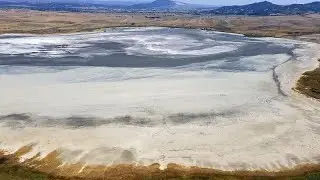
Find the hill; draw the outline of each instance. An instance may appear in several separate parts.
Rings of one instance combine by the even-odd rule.
[[[262,1],[264,2],[260,2],[241,6],[226,6],[213,10],[209,11],[210,14],[221,15],[260,15],[264,16],[273,15],[291,15],[298,14],[315,13],[319,13],[320,11],[320,2],[316,2],[304,4],[279,5],[266,1]]]
[[[0,9],[22,9],[40,10],[62,11],[85,12],[103,12],[108,11],[110,12],[115,11],[119,12],[124,11],[124,12],[129,11],[180,11],[197,10],[202,11],[205,9],[212,10],[216,6],[194,4],[190,4],[181,2],[174,0],[156,0],[152,2],[144,3],[137,3],[133,0],[123,1],[115,1],[93,0],[33,0],[0,0]]]

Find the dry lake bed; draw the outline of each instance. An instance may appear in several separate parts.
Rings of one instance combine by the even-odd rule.
[[[117,28],[107,29],[103,32],[80,33],[60,35],[35,35],[5,34],[0,36],[0,148],[7,152],[14,152],[24,146],[32,144],[32,149],[21,156],[21,161],[36,157],[40,159],[55,151],[59,151],[59,157],[64,163],[58,167],[68,164],[84,164],[76,172],[80,172],[87,165],[99,165],[110,166],[122,164],[151,165],[158,162],[163,169],[170,163],[231,171],[236,170],[264,170],[275,171],[307,164],[318,164],[320,160],[320,109],[319,102],[305,97],[292,89],[302,73],[318,66],[319,45],[314,43],[283,39],[269,38],[251,38],[236,34],[231,34],[208,31],[151,27],[149,28]]]

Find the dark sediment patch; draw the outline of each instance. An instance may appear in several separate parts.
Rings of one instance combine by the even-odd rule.
[[[74,49],[72,44],[50,44],[52,45],[45,44],[38,49],[40,50],[29,52],[23,52],[15,54],[10,54],[10,52],[4,52],[0,53],[0,65],[21,66],[48,66],[52,67],[73,66],[108,67],[124,67],[145,68],[149,67],[160,68],[166,68],[183,66],[195,63],[201,63],[213,61],[218,61],[225,58],[229,58],[230,63],[223,64],[217,68],[224,70],[249,71],[244,67],[232,65],[232,61],[235,61],[242,57],[261,55],[260,50],[263,49],[263,54],[280,54],[287,53],[292,49],[283,46],[261,40],[234,35],[226,34],[215,34],[214,36],[210,34],[202,34],[197,30],[175,29],[167,28],[163,30],[152,30],[144,32],[125,32],[133,36],[138,35],[148,34],[152,35],[156,34],[167,35],[183,35],[187,37],[192,37],[195,41],[204,42],[207,38],[216,41],[244,43],[235,50],[227,52],[209,54],[205,54],[201,56],[185,56],[182,54],[178,55],[166,54],[152,54],[137,52],[133,53],[127,53],[127,48],[137,46],[129,40],[121,42],[114,42],[114,40],[107,39],[97,40],[89,40],[81,42],[82,46]],[[195,50],[201,50],[222,45],[225,43],[204,43],[198,46],[184,49],[184,51]],[[57,51],[62,54],[53,57],[49,52],[54,52]],[[123,31],[117,30],[112,30],[111,32]],[[91,51],[90,57],[86,54]]]
[[[60,118],[45,116],[39,116],[31,114],[25,113],[17,113],[0,116],[0,123],[4,126],[12,128],[39,127],[60,127],[73,129],[86,128],[93,128],[106,125],[125,125],[143,127],[151,127],[162,126],[167,124],[174,125],[178,125],[196,122],[205,125],[216,123],[215,119],[218,117],[225,117],[234,116],[241,111],[233,110],[228,111],[216,112],[194,113],[182,113],[172,114],[159,118],[154,119],[149,117],[137,117],[128,115],[112,117],[113,118],[102,118],[91,116],[72,116],[68,117]]]

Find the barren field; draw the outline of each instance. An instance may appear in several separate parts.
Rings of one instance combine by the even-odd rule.
[[[105,28],[116,27],[148,27],[152,26],[159,27],[169,27],[196,28],[242,34],[254,37],[284,37],[299,40],[320,43],[320,15],[315,14],[300,16],[274,16],[258,17],[236,16],[197,16],[185,14],[159,13],[82,13],[60,12],[48,12],[25,10],[0,10],[0,34],[12,33],[31,34],[46,34],[69,33],[95,31],[101,31]],[[317,87],[319,83],[318,76],[318,70],[306,77],[300,79],[297,90],[302,93],[315,98],[319,97],[318,88],[314,94],[306,85],[312,83]],[[311,81],[308,79],[312,76],[317,76]]]
[[[280,16],[258,17],[230,16],[197,16],[185,14],[156,13],[158,14],[150,13],[78,13],[56,12],[47,12],[23,10],[0,10],[0,34],[7,33],[23,33],[42,34],[65,33],[92,31],[110,27],[137,27],[152,26],[171,27],[198,28],[243,34],[250,36],[268,36],[277,37],[296,36],[310,34],[320,33],[320,15],[294,16]]]
[[[0,179],[138,179],[225,179],[236,180],[244,179],[315,180],[320,178],[319,153],[319,102],[304,97],[292,90],[297,82],[296,90],[308,96],[320,98],[319,69],[304,73],[299,81],[300,74],[316,67],[320,37],[320,15],[263,17],[223,16],[194,16],[186,14],[82,13],[48,12],[21,10],[0,10],[0,17],[0,39],[1,87],[0,118],[1,122],[0,155]],[[228,33],[156,27],[172,27],[223,31]],[[266,36],[291,38],[287,39],[265,38],[251,38]],[[119,28],[115,27],[150,27],[146,28]],[[76,33],[89,31],[99,31],[91,33]],[[314,43],[295,41],[295,40],[309,41]],[[243,34],[249,37],[229,33]]]

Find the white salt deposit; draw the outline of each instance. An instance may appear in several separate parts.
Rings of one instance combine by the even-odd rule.
[[[295,82],[302,72],[315,68],[319,45],[286,40],[284,46],[300,44],[294,51],[297,58],[291,61],[288,54],[264,54],[264,48],[259,55],[243,56],[232,62],[226,57],[218,61],[214,60],[190,64],[171,68],[157,67],[105,67],[71,66],[66,67],[7,65],[0,66],[0,112],[2,124],[0,128],[0,148],[12,152],[25,145],[36,143],[33,153],[26,154],[25,158],[31,157],[40,151],[43,156],[56,149],[63,149],[62,158],[68,162],[81,162],[89,164],[102,164],[109,165],[123,163],[137,163],[147,165],[157,162],[164,166],[169,163],[175,163],[228,170],[241,169],[260,169],[277,170],[283,166],[290,167],[305,163],[318,163],[320,144],[320,108],[319,103],[296,93],[291,90]],[[173,35],[175,39],[171,39],[164,35],[158,34],[152,37],[147,35],[139,40],[132,36],[132,42],[127,42],[131,52],[148,55],[151,51],[155,54],[172,55],[201,56],[233,51],[245,45],[245,42],[240,43],[231,41],[225,45],[217,40],[218,46],[212,47],[194,39]],[[123,43],[130,40],[123,34],[142,31],[134,29],[130,31],[124,33],[120,32],[111,36],[112,32],[89,34],[86,40],[82,34],[63,36],[32,36],[27,44],[19,37],[11,39],[0,39],[0,54],[18,54],[36,50],[48,44],[57,45],[62,42],[78,48],[84,44],[99,39],[105,42],[112,40]],[[16,115],[25,113],[25,124],[18,124]],[[260,41],[282,43],[280,39],[258,39]],[[241,67],[245,70],[228,70],[222,69],[229,66]],[[280,94],[274,75],[278,77],[281,89],[286,96]],[[125,151],[132,155],[129,159],[122,156]],[[201,47],[202,49],[188,51],[187,48]],[[152,48],[158,42],[158,49]],[[98,123],[93,125],[87,122]],[[85,118],[84,123],[80,117]]]

